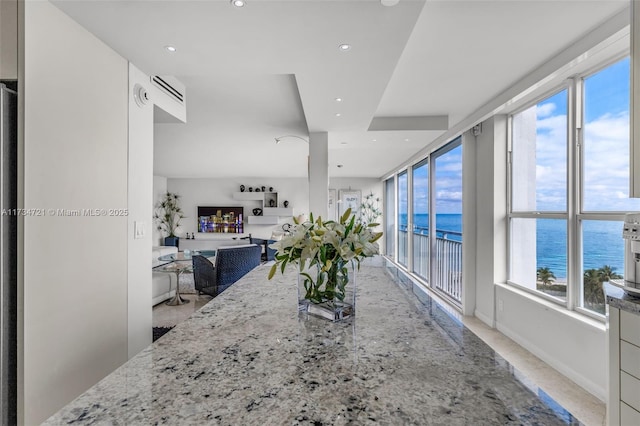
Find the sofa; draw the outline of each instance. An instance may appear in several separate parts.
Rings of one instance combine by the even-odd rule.
[[[262,247],[255,244],[249,244],[247,245],[223,246],[218,248],[214,263],[204,257],[196,255],[192,257],[195,288],[199,294],[204,293],[208,294],[214,297],[221,293],[243,276],[261,264]]]
[[[154,306],[173,297],[175,293],[178,284],[176,278],[176,274],[163,272],[152,271],[152,306]],[[178,248],[174,246],[157,246],[152,248],[152,267],[156,267],[170,262],[163,262],[158,260],[158,257],[178,252]]]

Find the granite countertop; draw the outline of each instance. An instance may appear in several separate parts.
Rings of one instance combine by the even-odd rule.
[[[632,296],[625,292],[623,289],[608,282],[605,282],[603,286],[606,297],[606,303],[616,308],[640,315],[640,298]]]
[[[297,312],[295,271],[266,280],[269,266],[260,266],[193,315],[50,418],[46,425],[82,424],[144,425],[149,424],[192,425],[288,425],[303,424],[326,425],[362,424],[403,425],[487,425],[492,424],[543,425],[568,424],[514,377],[514,368],[430,298],[419,300],[402,285],[396,283],[384,267],[365,266],[359,273],[356,317],[344,323],[332,323],[320,318],[305,317]]]

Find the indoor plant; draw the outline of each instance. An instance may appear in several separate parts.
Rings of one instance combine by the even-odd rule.
[[[165,234],[164,245],[167,246],[178,246],[179,239],[176,235],[176,231],[180,224],[181,219],[185,217],[184,216],[179,204],[179,200],[180,196],[176,193],[166,192],[161,200],[155,205],[154,219],[157,223],[157,229]]]
[[[355,313],[355,268],[359,266],[362,259],[376,255],[379,251],[377,240],[382,236],[382,232],[373,232],[378,223],[363,224],[356,219],[349,208],[338,221],[323,221],[321,217],[314,221],[312,213],[309,220],[301,223],[294,218],[296,225],[291,234],[269,246],[276,250],[275,262],[269,273],[269,280],[273,277],[279,268],[283,274],[288,263],[298,265],[299,274],[298,297],[299,310],[305,311],[334,320],[347,318]]]

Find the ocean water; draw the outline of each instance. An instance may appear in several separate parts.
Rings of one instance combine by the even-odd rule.
[[[621,275],[624,270],[624,241],[622,237],[622,222],[614,221],[584,221],[582,225],[583,255],[584,269],[597,269],[607,265],[611,267]],[[537,219],[537,238],[536,245],[537,267],[549,267],[558,279],[566,278],[567,274],[566,269],[567,256],[566,252],[567,242],[566,222],[561,220],[553,220]],[[462,214],[437,214],[436,219],[436,227],[438,231],[445,231],[462,232]],[[414,221],[419,230],[428,228],[428,215],[417,215]],[[464,237],[448,233],[447,238],[461,241]],[[406,215],[399,218],[400,225],[406,225]]]

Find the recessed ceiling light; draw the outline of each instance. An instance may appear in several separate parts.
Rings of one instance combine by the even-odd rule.
[[[376,139],[372,139],[372,142],[376,142],[378,140]]]
[[[342,51],[346,51],[350,49],[352,47],[348,44],[341,44],[340,43],[339,48]]]
[[[342,98],[338,98],[340,97],[334,99],[336,100],[334,101],[338,102],[342,102]]]
[[[407,142],[411,139],[406,138],[408,139],[403,139]]]
[[[335,115],[336,117],[340,117],[342,115],[340,113],[336,113]]]
[[[231,4],[236,7],[241,7],[245,6],[245,1],[243,0],[231,0]]]
[[[165,46],[165,49],[169,52],[174,53],[172,52],[176,52],[177,49],[173,46],[172,45],[169,45]]]

